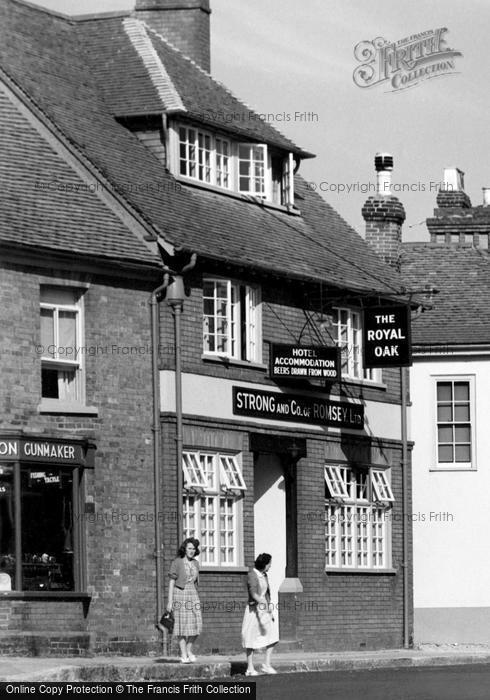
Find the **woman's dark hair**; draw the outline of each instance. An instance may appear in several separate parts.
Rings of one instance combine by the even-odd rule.
[[[185,556],[185,552],[187,544],[192,544],[195,548],[195,552],[194,556],[198,556],[200,554],[199,545],[199,540],[192,538],[188,538],[184,540],[184,541],[178,549],[177,556],[184,558]]]
[[[270,562],[272,558],[271,554],[266,553],[262,553],[257,556],[257,557],[254,564],[255,568],[259,571],[263,571],[265,568]]]

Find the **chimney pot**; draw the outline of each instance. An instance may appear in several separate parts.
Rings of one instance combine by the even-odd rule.
[[[386,153],[377,153],[375,156],[375,167],[377,174],[377,193],[380,195],[384,195],[391,196],[391,173],[393,169],[393,155]]]
[[[464,172],[456,167],[448,167],[444,169],[444,188],[446,191],[453,192],[459,191],[464,192]]]
[[[490,187],[484,187],[483,189],[482,187],[483,195],[483,206],[490,206]]]

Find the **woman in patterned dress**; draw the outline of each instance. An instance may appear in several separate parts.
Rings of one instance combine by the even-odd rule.
[[[195,662],[196,658],[193,653],[193,645],[197,637],[202,632],[202,620],[200,603],[196,587],[199,571],[199,565],[195,558],[199,553],[199,540],[192,538],[187,538],[180,547],[176,559],[172,562],[169,573],[170,580],[169,585],[167,610],[173,611],[175,620],[173,633],[178,639],[181,656],[181,663]]]
[[[254,667],[253,658],[254,650],[265,648],[265,662],[261,668],[262,673],[275,674],[275,670],[271,665],[271,655],[278,638],[273,625],[274,619],[272,614],[270,592],[267,575],[267,571],[270,569],[272,558],[269,553],[262,553],[256,558],[254,568],[249,571],[247,579],[248,595],[248,603],[245,610],[242,626],[242,646],[246,649],[247,661],[246,676],[252,676],[259,675]]]

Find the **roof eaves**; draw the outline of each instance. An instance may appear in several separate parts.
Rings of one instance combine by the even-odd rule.
[[[172,81],[160,59],[147,33],[148,27],[145,23],[138,20],[133,17],[127,17],[123,22],[123,27],[133,47],[142,61],[162,103],[162,111],[177,112],[186,112],[186,109]]]

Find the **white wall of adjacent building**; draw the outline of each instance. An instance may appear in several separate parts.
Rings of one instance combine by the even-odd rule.
[[[490,510],[488,502],[490,489],[490,357],[459,357],[452,355],[434,359],[415,359],[411,372],[411,437],[415,443],[413,454],[413,522],[415,642],[480,642],[490,640]],[[436,401],[435,380],[442,377],[469,378],[474,394],[471,419],[473,431],[472,469],[437,469],[436,446]]]

